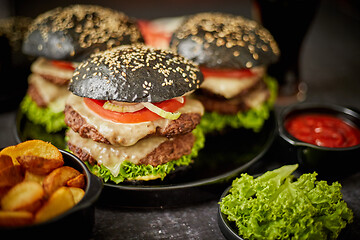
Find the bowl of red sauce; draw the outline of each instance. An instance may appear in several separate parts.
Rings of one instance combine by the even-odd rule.
[[[281,113],[279,119],[279,132],[280,138],[284,140],[287,150],[292,153],[302,166],[310,170],[314,170],[323,174],[338,175],[355,171],[360,154],[360,113],[353,109],[337,105],[330,104],[302,103],[290,106],[284,109]]]

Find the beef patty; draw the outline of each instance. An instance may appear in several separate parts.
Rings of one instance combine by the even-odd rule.
[[[66,105],[64,110],[65,116],[65,123],[74,131],[78,133],[81,137],[86,138],[90,138],[94,141],[107,144],[111,144],[109,140],[104,137],[94,126],[90,124],[76,111],[69,105]],[[147,136],[155,135],[160,136],[164,136],[170,138],[177,135],[181,134],[185,134],[191,132],[199,124],[201,117],[200,113],[183,113],[178,119],[170,121],[166,128],[157,128],[155,133],[152,133]]]
[[[29,84],[28,88],[27,93],[30,97],[39,107],[44,108],[48,105],[41,95],[37,89],[33,84]]]
[[[183,156],[191,153],[191,150],[195,141],[195,136],[191,133],[186,133],[188,134],[179,135],[169,139],[161,144],[151,152],[147,154],[144,158],[140,159],[138,164],[141,165],[141,164],[146,165],[151,165],[155,167],[159,165],[164,164],[170,161],[179,159]],[[68,143],[68,146],[71,151],[84,162],[88,162],[92,165],[96,164],[97,160],[87,151],[76,145],[71,142],[71,138]]]
[[[265,99],[259,101],[267,100],[270,96],[270,93],[268,89],[266,84],[262,81],[261,81],[255,85],[257,86],[247,90],[246,93],[241,94],[234,97],[230,99],[227,99],[219,95],[214,94],[208,91],[201,91],[197,92],[196,98],[204,105],[205,111],[210,112],[216,112],[220,114],[226,114],[233,115],[239,112],[243,112],[247,111],[253,107],[249,103],[249,98],[255,98],[258,93],[260,97]]]
[[[68,85],[70,81],[70,79],[62,78],[58,77],[54,75],[38,74],[42,77],[48,81],[61,86]]]

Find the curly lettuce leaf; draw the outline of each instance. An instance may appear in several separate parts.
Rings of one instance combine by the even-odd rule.
[[[159,178],[163,180],[165,176],[174,170],[178,166],[186,166],[192,163],[193,159],[197,157],[199,150],[204,147],[205,138],[201,128],[197,128],[192,131],[196,139],[194,145],[190,154],[183,156],[179,159],[154,167],[150,165],[137,165],[132,163],[128,161],[124,161],[120,166],[120,171],[118,176],[112,175],[109,169],[102,165],[91,165],[86,163],[91,172],[101,178],[106,182],[111,181],[117,184],[122,182],[126,180],[134,180],[148,176],[153,177]]]
[[[315,172],[311,174],[303,174],[296,181],[291,173],[299,166],[297,165],[288,165],[272,171],[267,172],[258,178],[254,178],[246,173],[242,174],[240,178],[235,179],[230,190],[228,195],[221,200],[220,205],[221,212],[227,215],[228,220],[234,222],[238,228],[239,235],[247,239],[336,239],[341,231],[347,224],[353,222],[353,212],[342,199],[341,189],[341,185],[336,182],[329,186],[325,181],[317,181]]]
[[[38,107],[36,103],[33,101],[29,95],[26,95],[20,104],[20,108],[22,112],[26,115],[29,120],[36,124],[44,126],[46,131],[50,133],[57,132],[67,127],[64,121],[64,115],[63,111],[54,112],[51,108],[42,108]]]
[[[226,127],[229,126],[233,128],[239,128],[243,127],[248,129],[252,129],[257,132],[260,131],[265,121],[269,118],[271,110],[272,110],[277,96],[277,80],[269,76],[267,76],[263,79],[268,86],[270,93],[270,98],[263,104],[257,108],[249,110],[245,112],[239,112],[235,115],[229,115],[221,114],[214,112],[205,112],[205,113],[201,120],[200,125],[204,132],[205,133],[216,131],[220,131]]]

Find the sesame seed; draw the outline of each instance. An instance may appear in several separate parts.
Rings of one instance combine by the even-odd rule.
[[[131,79],[132,75],[138,76],[137,72],[141,75],[145,74],[144,78],[138,87],[142,89],[142,91],[151,94],[152,89],[158,89],[159,86],[169,88],[169,91],[176,92],[175,88],[178,88],[179,83],[184,85],[192,91],[203,81],[198,66],[191,61],[175,53],[168,50],[156,49],[143,45],[127,45],[123,46],[115,47],[110,50],[103,51],[92,55],[86,62],[81,63],[78,67],[80,74],[83,78],[90,74],[99,77],[108,84],[114,81],[114,84],[129,84],[125,82]],[[146,68],[146,61],[150,65]],[[131,78],[126,80],[124,77]],[[130,70],[131,75],[128,74]],[[88,75],[84,74],[85,71]],[[94,70],[96,67],[98,70]]]
[[[72,28],[78,35],[77,41],[81,48],[87,48],[95,44],[105,43],[108,48],[112,47],[115,43],[114,39],[118,39],[118,43],[125,41],[133,43],[138,42],[141,38],[141,34],[136,24],[133,23],[128,16],[123,13],[107,8],[91,5],[73,5],[63,8],[59,7],[44,13],[40,15],[30,24],[28,34],[35,31],[39,31],[44,41],[48,41],[48,32],[62,32],[66,33]],[[69,56],[74,56],[76,51],[71,51]],[[44,24],[45,21],[48,24]]]
[[[224,46],[227,48],[239,47],[246,48],[255,60],[257,60],[263,55],[256,49],[260,49],[265,52],[271,50],[273,54],[278,55],[280,52],[276,43],[269,31],[268,31],[256,22],[252,20],[230,14],[216,13],[200,13],[189,16],[174,33],[172,40],[171,47],[172,50],[177,50],[180,40],[189,38],[196,42],[200,42],[199,37],[203,38],[202,48],[207,50],[211,45],[215,47],[220,47]],[[239,56],[242,49],[237,48],[237,51],[231,52],[235,57]]]

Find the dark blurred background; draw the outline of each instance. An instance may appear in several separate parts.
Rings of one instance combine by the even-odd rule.
[[[360,66],[360,0],[324,0],[321,1],[301,46],[299,60],[299,73],[301,80],[307,84],[308,89],[307,100],[310,101],[314,100],[354,106],[360,109],[360,80],[354,78],[358,73]],[[145,0],[124,0],[116,1],[106,0],[76,1],[60,0],[54,1],[34,0],[30,1],[20,0],[15,1],[5,0],[0,0],[0,18],[5,18],[11,16],[26,16],[34,18],[39,14],[59,6],[67,6],[76,3],[96,4],[116,9],[124,12],[130,16],[142,19],[151,19],[186,15],[199,12],[210,11],[216,11],[237,14],[254,19],[253,0],[223,0],[219,1],[211,0],[184,0],[180,1],[168,0],[149,1]],[[291,2],[303,1],[311,7],[313,1],[299,0],[292,0]],[[341,87],[345,85],[351,85],[351,88]],[[302,21],[301,17],[298,21]]]
[[[243,15],[251,18],[251,1],[243,0],[224,0],[220,1],[210,0],[206,1],[202,0],[184,0],[180,1],[170,0],[156,0],[152,1],[146,0],[112,0],[92,0],[88,1],[80,0],[76,1],[64,0],[49,1],[39,0],[30,1],[22,0],[11,1],[7,0],[1,0],[4,4],[8,6],[8,14],[12,15],[16,14],[34,17],[43,12],[56,7],[70,5],[75,3],[84,4],[96,4],[116,9],[122,11],[131,16],[139,18],[152,19],[161,17],[178,16],[204,11],[219,11]],[[0,11],[5,11],[2,8]]]

